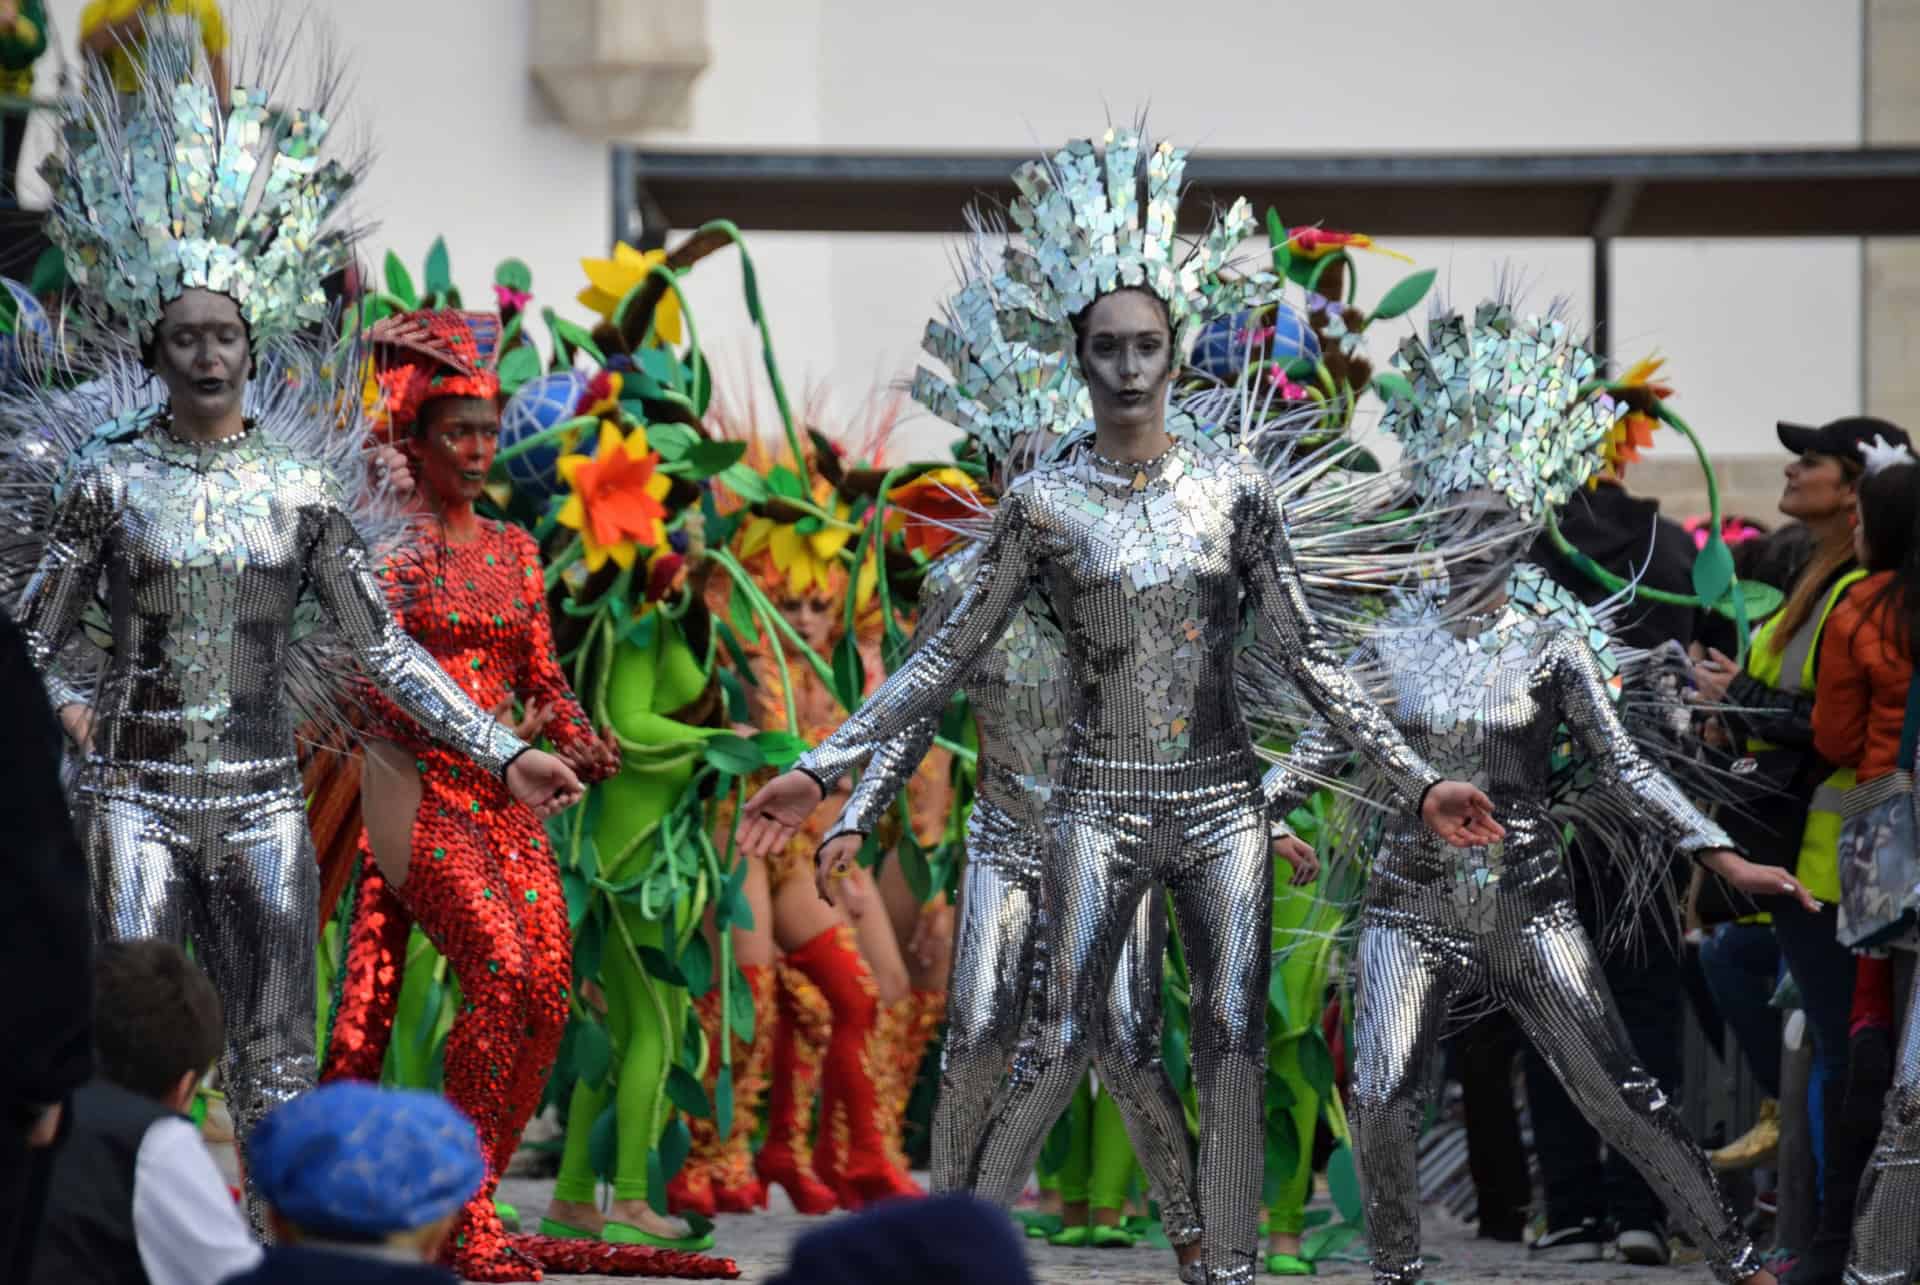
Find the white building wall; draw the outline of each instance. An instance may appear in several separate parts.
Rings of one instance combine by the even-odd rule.
[[[1855,0],[1449,0],[1379,0],[1359,8],[1286,0],[1218,0],[1196,7],[1128,0],[1069,5],[1047,0],[706,0],[712,65],[695,89],[691,129],[645,140],[661,146],[711,147],[1037,149],[1148,107],[1155,130],[1198,147],[1315,151],[1510,150],[1855,146],[1861,137],[1861,19]],[[579,256],[604,252],[610,209],[606,149],[556,123],[527,74],[530,24],[557,15],[543,0],[328,0],[322,7],[357,61],[357,123],[372,130],[379,152],[361,209],[380,226],[369,244],[417,263],[434,234],[446,234],[468,300],[482,303],[495,261],[514,254],[532,265],[539,298],[573,313]],[[1616,249],[1614,352],[1627,359],[1653,347],[1667,354],[1682,408],[1717,451],[1768,451],[1775,417],[1824,418],[1860,402],[1860,277],[1857,242],[1621,242]],[[949,277],[942,238],[892,235],[748,234],[789,384],[825,381],[852,398],[909,370],[921,326]],[[1441,271],[1453,299],[1469,305],[1508,261],[1537,283],[1536,299],[1565,293],[1578,317],[1592,314],[1585,243],[1411,240],[1394,246]],[[690,284],[705,338],[719,349],[751,350],[736,267],[716,258]],[[1362,264],[1365,287],[1380,291],[1405,269],[1381,259]],[[69,45],[81,0],[50,0]]]

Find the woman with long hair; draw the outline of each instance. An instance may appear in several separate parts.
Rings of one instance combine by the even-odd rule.
[[[1719,703],[1735,757],[1731,768],[1760,787],[1738,816],[1731,808],[1722,819],[1756,860],[1789,868],[1823,906],[1811,914],[1783,898],[1762,900],[1814,1033],[1817,1072],[1826,1084],[1820,1213],[1814,1242],[1801,1261],[1824,1258],[1836,1272],[1844,1255],[1861,1167],[1841,1143],[1856,957],[1836,938],[1840,892],[1837,858],[1842,795],[1854,785],[1854,769],[1827,764],[1814,745],[1813,707],[1823,634],[1846,592],[1866,574],[1858,565],[1853,536],[1858,490],[1872,444],[1906,447],[1905,431],[1884,421],[1854,416],[1814,428],[1782,423],[1777,430],[1783,446],[1793,453],[1779,507],[1811,532],[1815,550],[1778,613],[1756,631],[1743,668],[1716,649],[1695,667],[1694,679],[1702,700]]]
[[[1838,852],[1843,891],[1839,922],[1845,942],[1864,945],[1903,931],[1912,924],[1914,835],[1911,749],[1902,746],[1913,679],[1915,639],[1920,637],[1920,543],[1915,526],[1920,507],[1920,467],[1903,448],[1869,460],[1870,471],[1857,488],[1854,546],[1858,562],[1867,573],[1834,609],[1823,641],[1813,717],[1815,746],[1824,759],[1855,774]],[[1920,1271],[1910,1212],[1920,1196],[1914,1181],[1920,1143],[1920,1028],[1910,1023],[1886,1106],[1878,1144],[1862,1176],[1847,1282],[1912,1281]],[[1888,1040],[1892,1026],[1892,963],[1888,958],[1860,958],[1851,1020],[1856,1043],[1871,1031]],[[1844,1154],[1863,1159],[1858,1139]],[[1815,1243],[1825,1258],[1829,1236]]]

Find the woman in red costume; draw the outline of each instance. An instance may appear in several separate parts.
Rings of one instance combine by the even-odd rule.
[[[735,1065],[767,1066],[767,1127],[758,1155],[749,1163],[750,1131],[736,1125],[727,1139],[705,1121],[693,1121],[693,1151],[672,1193],[676,1209],[705,1213],[745,1209],[764,1202],[762,1183],[783,1185],[798,1211],[816,1214],[886,1198],[924,1194],[909,1176],[901,1142],[905,1111],[924,1053],[944,1012],[946,969],[940,908],[923,921],[893,860],[878,886],[866,870],[853,876],[839,905],[825,904],[814,890],[812,855],[843,798],[815,811],[813,832],[798,833],[785,851],[764,862],[750,862],[743,891],[755,915],[752,929],[733,931],[734,953],[745,971],[767,970],[774,978],[775,1021],[756,1025],[756,1049],[737,1052]],[[831,657],[840,639],[852,580],[837,548],[779,532],[780,519],[756,516],[744,529],[739,551],[786,622],[816,656]],[[800,734],[811,743],[838,725],[846,710],[798,649],[788,646],[787,665]],[[917,832],[930,844],[940,838],[951,798],[946,755],[934,754],[910,788]],[[779,666],[762,639],[752,660],[758,681],[748,692],[759,728],[787,730]],[[862,609],[859,647],[869,689],[883,679],[876,614]],[[773,465],[750,432],[722,423],[723,434],[750,441],[749,463],[766,473]],[[731,804],[721,804],[715,842],[724,845],[731,825]],[[877,447],[891,416],[879,416],[867,446]],[[817,502],[836,504],[824,479],[815,485]],[[913,942],[913,959],[903,959],[901,943]],[[711,603],[718,618],[726,618],[727,604]]]
[[[445,1092],[474,1121],[489,1172],[450,1241],[451,1264],[469,1280],[537,1280],[537,1263],[513,1247],[492,1208],[495,1187],[543,1093],[569,1014],[572,943],[558,870],[541,823],[485,773],[426,739],[398,709],[370,691],[374,723],[368,734],[363,781],[363,874],[341,1011],[329,1052],[325,1076],[378,1079],[387,1031],[352,1028],[354,1013],[390,1023],[392,1006],[374,992],[397,985],[409,919],[418,923],[452,968],[465,1001],[445,1045]],[[618,766],[617,748],[590,728],[555,658],[540,559],[532,537],[513,524],[483,519],[475,512],[496,448],[498,378],[491,367],[499,320],[487,313],[414,313],[374,328],[381,392],[395,439],[413,458],[422,510],[412,547],[388,557],[379,571],[401,623],[485,709],[522,702],[530,735],[543,731],[584,780],[601,780]]]

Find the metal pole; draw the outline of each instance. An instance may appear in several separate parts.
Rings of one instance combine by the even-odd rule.
[[[1593,352],[1604,368],[1611,357],[1611,258],[1612,238],[1597,235],[1592,238],[1592,284]]]

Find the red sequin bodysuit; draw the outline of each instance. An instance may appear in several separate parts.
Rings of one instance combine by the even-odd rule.
[[[510,795],[499,779],[429,741],[396,706],[369,692],[373,739],[389,741],[412,754],[421,784],[405,881],[394,889],[382,879],[362,833],[363,875],[340,1005],[323,1078],[379,1078],[410,921],[417,922],[451,966],[464,999],[445,1046],[445,1092],[475,1123],[490,1175],[456,1232],[455,1258],[470,1279],[503,1254],[491,1203],[495,1184],[539,1102],[568,1018],[571,965],[569,922],[557,867],[541,822]],[[528,533],[510,524],[482,520],[477,539],[451,544],[430,524],[412,550],[384,561],[379,573],[403,626],[482,709],[492,709],[509,696],[556,712],[544,731],[560,748],[593,734],[556,660],[537,548]]]

